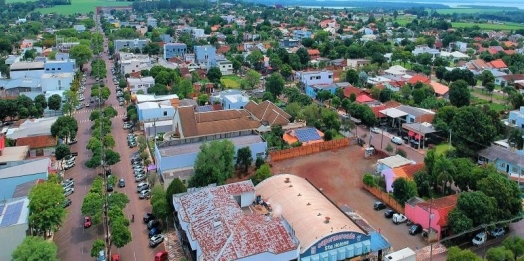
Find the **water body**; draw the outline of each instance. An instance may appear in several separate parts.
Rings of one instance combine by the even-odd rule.
[[[378,7],[383,3],[390,3],[399,4],[406,3],[422,5],[424,4],[433,5],[442,5],[454,8],[467,8],[467,6],[482,6],[511,7],[520,9],[524,9],[524,0],[503,0],[494,2],[493,0],[465,0],[458,2],[455,0],[443,0],[439,1],[431,0],[377,0],[375,1],[366,1],[368,5],[376,1]],[[285,2],[282,4],[289,6],[299,6],[307,8],[322,8],[322,7],[334,9],[354,8],[361,5],[359,4],[365,1],[338,0],[296,0]],[[278,4],[278,1],[274,2]]]

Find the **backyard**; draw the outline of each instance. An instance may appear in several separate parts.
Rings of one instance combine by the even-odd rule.
[[[47,8],[39,8],[34,11],[38,11],[43,14],[54,13],[59,13],[64,15],[68,15],[72,14],[79,13],[95,12],[95,8],[98,6],[130,6],[131,2],[104,1],[95,0],[71,0],[71,5],[58,5],[53,7]],[[29,0],[6,0],[6,3],[26,2]]]
[[[223,76],[220,80],[220,81],[222,85],[223,89],[239,89],[240,87],[241,78],[239,76],[235,75],[226,75],[228,76]]]

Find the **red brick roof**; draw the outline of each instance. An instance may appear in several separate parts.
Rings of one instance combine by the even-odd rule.
[[[457,203],[458,198],[458,194],[454,194],[448,196],[436,199],[435,199],[431,202],[423,202],[416,204],[420,207],[425,210],[429,212],[430,206],[433,212],[434,211],[438,211],[440,218],[440,220],[436,223],[441,226],[445,226],[447,223],[447,217],[450,211],[454,209]]]
[[[359,94],[366,93],[365,91],[361,89],[356,87],[351,86],[349,87],[345,87],[343,90],[344,96],[348,98],[352,95],[350,94],[355,94],[355,96],[358,96]]]
[[[361,103],[371,102],[375,100],[374,99],[366,94],[362,94],[358,96],[357,95],[356,102]]]
[[[55,138],[53,136],[49,135],[45,135],[41,136],[34,136],[19,138],[16,141],[16,145],[19,146],[28,146],[31,148],[29,149],[34,149],[52,147],[56,146],[57,142]]]
[[[385,116],[384,114],[380,113],[380,111],[386,109],[386,106],[384,105],[379,105],[381,106],[377,106],[371,107],[371,108],[376,118],[381,118]]]
[[[423,83],[424,84],[429,84],[431,81],[431,79],[425,76],[417,74],[418,75],[415,75],[408,80],[408,84],[409,83],[413,85],[418,83],[419,82]]]
[[[489,64],[491,67],[496,69],[507,68],[507,65],[500,59],[496,59],[498,60],[494,60],[489,63]]]
[[[320,53],[318,49],[310,49],[306,51],[309,53],[307,54],[312,55],[320,55]]]

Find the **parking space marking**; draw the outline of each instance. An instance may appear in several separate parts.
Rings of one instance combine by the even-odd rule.
[[[136,257],[136,252],[133,252],[134,257],[135,261],[137,260]]]

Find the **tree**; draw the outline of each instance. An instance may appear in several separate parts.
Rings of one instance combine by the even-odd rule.
[[[353,69],[349,69],[346,73],[346,81],[353,85],[356,85],[358,83],[359,79],[359,77],[357,71]]]
[[[229,140],[223,140],[221,141],[212,141],[208,143],[203,143],[200,148],[200,151],[194,165],[194,170],[195,174],[190,178],[189,185],[191,187],[207,186],[209,184],[216,183],[220,185],[225,183],[226,180],[232,176],[234,169],[233,160],[235,152],[234,144]]]
[[[72,47],[69,51],[69,54],[72,59],[75,59],[76,64],[82,69],[84,64],[88,62],[91,58],[93,53],[89,47],[85,45],[79,44],[81,45],[76,45]]]
[[[86,145],[86,149],[90,150],[93,154],[94,153],[98,151],[101,151],[102,147],[102,143],[99,139],[95,137],[91,137]]]
[[[113,136],[110,134],[108,134],[103,137],[103,144],[104,148],[114,148],[116,145],[116,143]]]
[[[517,183],[497,173],[492,173],[477,183],[477,189],[482,192],[487,196],[492,198],[496,201],[495,205],[496,215],[495,214],[496,220],[510,219],[518,215],[522,210],[522,200],[520,197],[521,192]]]
[[[404,178],[397,178],[393,183],[393,195],[397,201],[401,204],[403,204],[412,197],[417,196],[417,191],[416,184],[414,181],[410,181]]]
[[[464,212],[457,208],[454,208],[448,215],[448,225],[451,231],[456,234],[461,233],[465,231],[467,231],[473,228],[473,222]]]
[[[450,85],[449,94],[449,99],[451,104],[457,107],[461,107],[466,106],[470,104],[470,93],[468,89],[467,84],[465,81],[461,80],[457,80]]]
[[[117,116],[118,114],[117,110],[113,107],[109,106],[103,109],[103,116],[109,118],[113,118]]]
[[[271,170],[268,164],[262,164],[258,170],[256,171],[255,175],[253,175],[251,179],[254,185],[256,185],[268,178],[271,177]]]
[[[104,152],[105,157],[104,160],[105,164],[110,165],[114,165],[119,162],[120,162],[121,158],[119,153],[114,151],[110,149],[106,149]]]
[[[181,80],[178,85],[178,90],[177,94],[181,99],[184,98],[190,98],[194,91],[193,86],[190,80],[186,78],[185,78]]]
[[[524,255],[524,239],[518,236],[510,236],[503,241],[503,245],[504,247],[512,252],[514,256],[514,260],[516,261],[518,257]]]
[[[99,239],[98,239],[94,241],[92,246],[91,253],[90,252],[91,257],[98,257],[99,253],[105,249],[105,244],[103,240]]]
[[[34,100],[35,105],[43,114],[43,110],[48,107],[48,105],[47,101],[45,97],[45,95],[41,94],[39,95],[37,95]]]
[[[282,92],[283,91],[285,82],[283,78],[280,74],[275,72],[276,73],[272,73],[269,77],[267,77],[265,85],[266,91],[272,94],[274,98],[277,98]]]
[[[492,95],[493,91],[495,88],[495,83],[493,82],[489,82],[484,85],[484,86],[487,92],[490,93],[490,96],[492,102]]]
[[[260,80],[261,74],[254,70],[250,70],[246,73],[245,80],[245,81],[250,89],[254,89],[254,87],[260,83]]]
[[[521,130],[517,128],[514,128],[514,129],[510,131],[510,133],[508,137],[508,142],[510,145],[510,146],[519,150],[522,150],[524,146],[524,132]]]
[[[171,202],[172,205],[172,197],[170,201],[167,202],[166,193],[162,186],[157,186],[153,187],[151,195],[152,214],[161,219],[164,220],[169,216],[170,211],[169,206],[169,202]]]
[[[91,90],[91,98],[100,98],[103,104],[109,97],[111,93],[108,87],[100,87],[97,85],[95,85]]]
[[[478,257],[475,253],[468,249],[464,250],[463,250],[458,247],[454,246],[450,248],[449,249],[447,256],[446,261],[483,261],[482,257]]]
[[[456,208],[464,213],[468,218],[472,220],[474,226],[478,226],[484,224],[488,224],[496,220],[497,220],[497,207],[495,199],[487,195],[480,191],[476,191],[474,192],[464,192],[459,195]]]
[[[71,154],[69,146],[65,144],[61,144],[57,146],[55,150],[55,157],[57,161],[60,161],[66,157],[66,156]]]
[[[484,70],[479,76],[479,80],[483,81],[482,82],[482,86],[486,86],[487,83],[493,83],[495,82],[495,78],[491,71],[489,70]]]
[[[217,67],[211,67],[207,73],[207,77],[209,81],[216,84],[220,83],[220,80],[222,76],[222,74],[219,68]]]
[[[55,112],[61,109],[62,99],[60,95],[56,94],[54,94],[48,98],[48,106],[50,110],[54,110]]]
[[[42,238],[41,237],[27,236],[17,248],[13,251],[12,255],[13,261],[28,261],[39,260],[54,261],[58,261],[57,254],[57,246],[53,241],[49,241]]]
[[[450,125],[449,125],[453,132],[453,137],[452,141],[458,153],[461,155],[473,156],[481,149],[490,145],[498,134],[498,130],[494,124],[493,119],[478,107],[474,106],[466,106],[458,109],[456,112]]]
[[[132,236],[128,226],[125,225],[124,218],[121,218],[116,221],[111,222],[111,232],[112,244],[114,244],[117,248],[121,248],[128,244],[128,243],[132,241]],[[122,212],[122,209],[118,211]]]
[[[58,184],[49,182],[44,182],[33,187],[29,193],[29,201],[30,199],[29,208],[30,212],[29,219],[30,226],[36,231],[47,235],[47,233],[57,229],[62,223],[66,215],[65,209],[61,207],[65,200],[62,186]]]
[[[246,174],[253,161],[252,155],[250,147],[246,146],[247,147],[240,148],[237,152],[236,165],[243,168]]]
[[[104,202],[104,200],[102,196],[101,197],[101,192],[98,193],[94,192],[91,192],[87,193],[83,200],[81,211],[82,215],[91,217],[92,223],[95,224],[100,224],[102,220],[102,213]]]
[[[503,246],[498,247],[490,248],[486,253],[486,260],[491,261],[511,261],[515,260],[514,254],[513,254],[511,250],[507,249]]]
[[[169,185],[166,191],[166,201],[168,202],[172,202],[173,198],[173,195],[186,192],[188,190],[179,178],[174,178]],[[173,208],[172,204],[168,204],[171,210]]]

